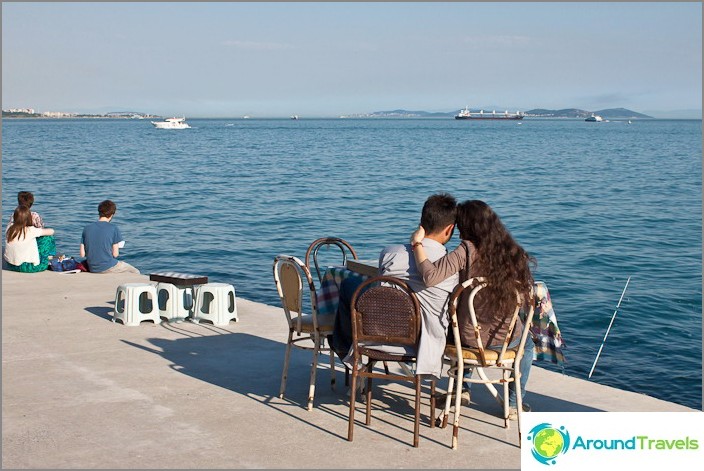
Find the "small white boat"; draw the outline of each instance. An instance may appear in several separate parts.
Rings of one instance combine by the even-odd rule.
[[[603,120],[604,119],[600,116],[593,113],[592,113],[590,117],[586,118],[585,121],[590,122],[602,122]]]
[[[150,121],[154,126],[159,129],[186,129],[191,127],[185,122],[185,117],[177,118],[173,117],[171,118],[167,118],[162,121]]]

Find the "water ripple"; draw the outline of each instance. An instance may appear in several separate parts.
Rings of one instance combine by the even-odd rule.
[[[128,241],[121,254],[145,273],[167,269],[208,275],[213,280],[235,284],[238,296],[275,305],[279,302],[270,273],[273,257],[281,252],[303,257],[308,244],[319,236],[336,235],[348,239],[364,259],[375,258],[384,245],[406,241],[418,222],[422,202],[433,192],[449,191],[462,200],[480,198],[490,203],[523,246],[539,260],[535,275],[548,284],[567,345],[567,374],[586,378],[628,276],[632,279],[592,380],[701,409],[702,220],[701,121],[638,121],[629,126],[616,122],[595,126],[576,120],[524,120],[523,125],[442,120],[192,120],[193,130],[165,133],[140,120],[4,120],[2,128],[3,174],[3,222],[10,218],[19,189],[35,192],[35,208],[56,231],[58,250],[77,256],[82,226],[97,218],[97,203],[109,197],[119,204],[115,220]]]

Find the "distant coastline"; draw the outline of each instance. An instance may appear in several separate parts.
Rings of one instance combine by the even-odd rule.
[[[594,114],[610,119],[655,119],[651,116],[623,108],[613,108],[590,111],[574,108],[554,110],[540,108],[528,110],[523,112],[526,117],[551,118],[586,118]],[[400,109],[391,111],[377,111],[369,114],[361,115],[351,115],[348,117],[436,117],[440,118],[453,117],[457,114],[457,111],[447,112],[437,112],[431,113],[423,111],[411,111]],[[482,110],[485,114],[494,112],[499,113],[509,112],[513,109],[497,108],[471,108],[471,112],[478,112]]]
[[[2,118],[48,118],[52,119],[71,118],[106,119],[151,119],[162,118],[162,116],[145,113],[135,112],[111,112],[103,114],[88,114],[65,112],[44,112],[40,113],[24,111],[12,111],[2,110]]]
[[[598,115],[605,119],[621,120],[634,119],[683,119],[702,120],[701,116],[683,117],[657,117],[623,108],[613,108],[591,111],[573,108],[555,110],[538,108],[522,112],[526,118],[555,119],[585,119],[593,114]],[[148,113],[128,111],[112,112],[101,114],[94,114],[63,112],[32,112],[12,110],[2,110],[2,118],[15,119],[131,119],[136,120],[165,118],[164,116]],[[308,119],[328,119],[349,118],[353,119],[386,118],[396,119],[413,118],[426,118],[448,119],[453,118],[459,111],[439,112],[416,111],[401,109],[385,111],[376,111],[367,113],[347,114],[335,116],[309,116]],[[246,119],[251,117],[247,115],[241,116],[199,116],[190,119]],[[504,113],[505,108],[471,108],[472,113],[482,110],[486,113]],[[289,116],[264,116],[260,119],[289,119]],[[510,113],[517,110],[510,109]],[[300,118],[305,119],[305,115]]]

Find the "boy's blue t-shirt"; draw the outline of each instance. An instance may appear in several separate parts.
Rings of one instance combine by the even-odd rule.
[[[118,261],[112,254],[112,249],[113,245],[119,243],[122,239],[121,234],[118,227],[110,222],[102,221],[97,221],[86,225],[83,231],[81,242],[85,246],[86,258],[90,272],[102,272],[111,268],[116,265]]]

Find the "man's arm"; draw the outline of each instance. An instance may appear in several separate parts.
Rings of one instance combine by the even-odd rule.
[[[115,225],[113,225],[114,229],[113,241],[114,241],[113,245],[112,246],[112,254],[115,259],[119,256],[119,252],[120,244],[124,244],[120,229]]]
[[[80,257],[84,257],[86,256],[85,247],[83,243],[81,243],[80,246]]]

